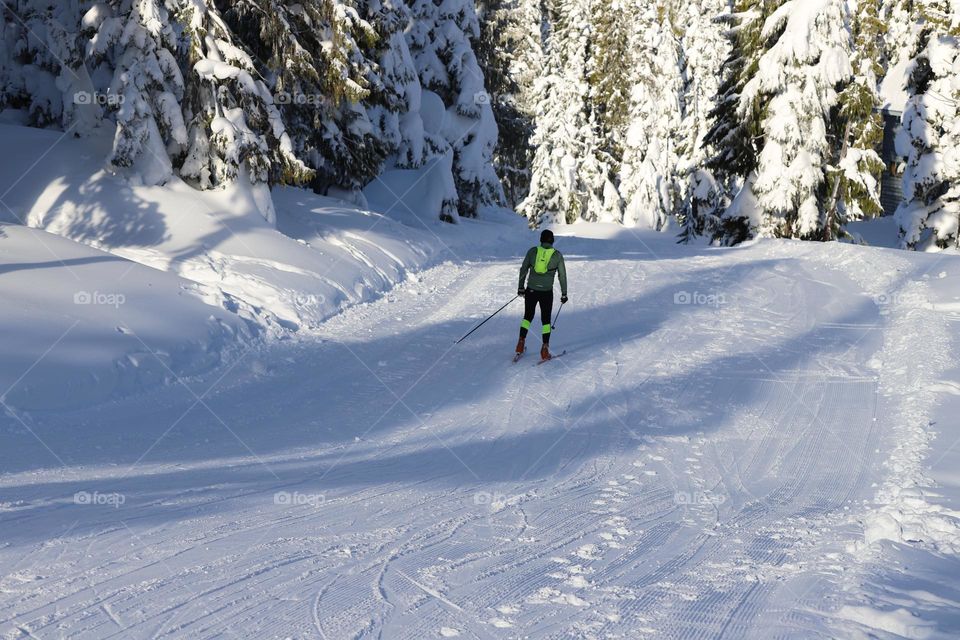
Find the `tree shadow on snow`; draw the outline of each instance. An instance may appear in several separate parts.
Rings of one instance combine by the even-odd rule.
[[[93,244],[104,250],[126,247],[148,247],[158,245],[168,239],[167,229],[157,205],[132,196],[133,192],[121,179],[104,177],[94,181],[76,182],[66,180],[53,182],[65,184],[66,188],[60,191],[54,203],[42,214],[43,228],[55,230],[57,234],[87,244]]]
[[[677,292],[717,277],[731,294],[757,271],[785,261],[771,260],[739,265],[722,274],[706,268],[659,288],[625,292],[621,300],[593,309],[565,309],[556,341],[570,343],[570,354],[543,366],[531,366],[532,357],[512,366],[508,357],[518,322],[516,314],[491,322],[476,339],[451,350],[451,342],[473,325],[473,319],[423,326],[395,334],[364,336],[347,345],[328,343],[303,350],[288,367],[274,371],[268,381],[283,388],[283,405],[272,403],[266,380],[246,380],[222,390],[183,415],[183,404],[158,403],[145,411],[141,402],[130,405],[141,413],[135,431],[98,433],[34,423],[33,428],[45,441],[58,443],[68,465],[130,465],[119,478],[89,482],[66,481],[0,489],[0,501],[37,501],[6,520],[2,538],[18,539],[34,511],[52,508],[47,500],[66,502],[77,491],[122,492],[127,498],[124,514],[91,513],[76,531],[94,528],[117,517],[146,524],[231,508],[232,500],[262,499],[278,489],[340,494],[388,483],[409,485],[427,482],[454,490],[473,491],[499,483],[541,480],[557,473],[575,460],[581,464],[613,450],[631,451],[649,436],[681,436],[708,432],[731,419],[739,408],[722,395],[730,389],[714,382],[733,379],[741,389],[739,402],[760,398],[764,378],[788,374],[805,362],[830,357],[854,338],[841,327],[876,323],[877,307],[866,297],[849,313],[826,324],[817,324],[815,313],[807,330],[760,343],[736,345],[737,352],[706,353],[691,369],[656,375],[658,362],[674,353],[660,328],[708,332],[710,317],[691,314],[689,305],[674,304]],[[213,461],[209,468],[141,473],[136,465]],[[188,490],[213,494],[203,507],[163,505]],[[619,357],[620,348],[646,344],[651,348],[650,362],[630,363]],[[36,468],[39,453],[3,460],[7,472]],[[784,298],[766,308],[772,324],[790,305]],[[264,457],[285,452],[283,459],[249,462],[250,453]],[[597,353],[605,355],[598,370],[583,369]],[[394,444],[375,441],[402,430],[405,436]],[[26,435],[11,446],[38,447]],[[216,416],[241,417],[224,426]],[[235,465],[225,461],[231,455],[248,459]],[[497,434],[494,438],[474,438],[472,433]],[[141,461],[145,448],[157,443]],[[115,437],[120,443],[101,447]]]

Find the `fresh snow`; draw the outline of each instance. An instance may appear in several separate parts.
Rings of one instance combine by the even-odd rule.
[[[571,296],[552,343],[569,355],[542,368],[509,364],[521,307],[516,303],[458,346],[453,342],[513,295],[519,257],[535,236],[518,226],[465,222],[435,232],[458,255],[407,275],[385,294],[316,321],[304,339],[235,341],[241,350],[222,363],[107,402],[92,396],[86,406],[8,408],[0,420],[0,632],[5,637],[507,638],[844,637],[955,637],[960,627],[960,525],[956,412],[960,381],[953,325],[960,316],[960,267],[955,258],[839,244],[759,241],[734,249],[685,248],[662,234],[629,232],[614,225],[579,224],[563,227],[556,246],[567,255]],[[133,282],[167,292],[157,298],[169,305],[183,280],[95,252],[57,237],[106,282],[128,268]],[[7,226],[0,244],[25,260],[31,238],[51,239],[40,231]],[[23,283],[71,277],[55,262],[18,271]],[[82,313],[55,292],[34,294],[47,315]],[[175,326],[205,330],[189,289]],[[277,194],[279,219],[313,196],[293,190]],[[5,313],[4,337],[28,335],[34,320]],[[345,207],[321,215],[353,223],[379,221]],[[106,309],[85,309],[84,323],[106,333]],[[266,314],[244,314],[233,324],[270,328]],[[71,357],[56,344],[40,364]],[[285,270],[269,268],[263,281],[284,280]],[[415,231],[384,218],[391,234]],[[3,359],[5,381],[22,367]],[[214,295],[208,312],[218,318],[225,311]],[[40,245],[32,262],[52,262]]]
[[[253,341],[259,332],[228,311],[206,305],[203,286],[45,232],[14,225],[0,225],[0,298],[4,301],[0,318],[0,390],[5,408],[50,410],[100,402],[116,394],[140,390],[168,380],[205,371],[223,363],[223,356]]]
[[[913,60],[905,56],[888,70],[880,85],[880,94],[882,102],[881,108],[889,110],[898,114],[902,113],[909,99],[906,87],[913,64]]]
[[[25,223],[155,268],[170,271],[204,286],[207,299],[281,336],[291,329],[309,331],[346,306],[375,298],[417,269],[438,262],[457,259],[460,247],[469,241],[469,233],[441,223],[411,200],[412,209],[398,207],[384,215],[358,209],[349,203],[291,188],[276,188],[272,194],[273,207],[279,210],[276,226],[265,220],[255,190],[237,187],[199,192],[174,177],[164,187],[133,185],[100,169],[97,158],[107,153],[109,139],[76,140],[56,132],[0,124],[0,137],[19,153],[0,156],[1,221]],[[494,237],[507,231],[488,222],[475,225]],[[487,218],[494,220],[502,218],[491,211]]]
[[[957,108],[960,0],[860,4],[846,0],[644,2],[408,0],[385,2],[20,1],[0,9],[0,397],[0,640],[51,638],[867,638],[960,638],[960,356],[955,329],[960,318],[960,113]],[[553,330],[552,359],[540,361],[535,326],[528,358],[511,362],[522,303],[515,294],[517,265],[543,225],[554,227],[570,273],[571,299]],[[896,216],[866,220],[880,209],[880,120],[875,107],[903,116],[895,136],[904,196]],[[836,237],[843,242],[802,244],[783,239]]]

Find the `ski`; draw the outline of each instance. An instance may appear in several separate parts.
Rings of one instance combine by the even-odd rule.
[[[552,360],[560,357],[566,354],[568,352],[565,350],[557,354],[553,354],[551,358],[547,359],[542,359],[534,364],[537,366],[543,364]]]
[[[521,359],[525,352],[521,353],[519,353],[515,354],[512,360],[513,363],[516,363]]]

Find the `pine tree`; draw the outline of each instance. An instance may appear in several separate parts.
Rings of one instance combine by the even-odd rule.
[[[630,107],[630,127],[627,134],[623,162],[621,192],[626,202],[623,222],[631,227],[637,225],[659,230],[664,228],[677,211],[680,198],[677,169],[678,159],[677,150],[680,124],[683,118],[683,54],[674,21],[675,17],[672,4],[664,2],[649,6],[634,24],[630,48],[638,53],[635,65],[637,80],[632,89]]]
[[[854,52],[852,63],[854,78],[839,95],[840,108],[837,129],[843,131],[843,145],[838,164],[830,172],[830,199],[828,203],[828,216],[825,239],[835,238],[842,234],[843,225],[850,221],[874,217],[883,213],[880,198],[880,178],[885,166],[877,151],[881,146],[883,137],[883,120],[876,110],[880,102],[877,91],[879,78],[883,75],[883,24],[879,17],[880,1],[867,0],[858,4],[858,14],[853,16]]]
[[[586,0],[550,0],[546,6],[551,30],[546,40],[546,62],[544,74],[536,84],[537,105],[536,128],[532,141],[535,151],[532,167],[530,192],[518,209],[536,226],[554,223],[573,223],[585,213],[586,195],[580,175],[580,162],[592,145],[592,133],[589,112],[586,104],[587,82],[587,61],[590,11]]]
[[[269,89],[260,78],[251,55],[239,46],[216,7],[201,0],[182,0],[176,18],[184,27],[177,43],[177,52],[181,66],[186,69],[183,111],[188,130],[188,141],[183,153],[180,174],[204,188],[246,179],[252,184],[301,183],[310,179],[313,173],[297,156]],[[272,219],[270,212],[264,212],[268,219]]]
[[[453,155],[452,168],[457,200],[456,211],[443,211],[442,216],[453,219],[456,214],[469,217],[476,216],[480,206],[503,203],[502,188],[491,163],[498,133],[484,79],[472,47],[473,40],[479,38],[480,30],[472,0],[446,0],[438,4],[431,0],[414,0],[412,7],[413,26],[406,35],[423,87],[439,95],[446,110],[442,135]]]
[[[378,36],[375,45],[368,55],[380,66],[380,83],[371,86],[368,109],[378,137],[394,157],[391,168],[414,169],[421,167],[428,159],[442,153],[446,148],[445,142],[425,134],[422,120],[419,111],[422,94],[418,73],[410,52],[404,32],[411,23],[412,17],[408,6],[402,3],[382,4],[377,0],[364,3],[364,14],[373,26]]]
[[[297,154],[315,171],[314,188],[324,194],[332,185],[352,192],[361,188],[381,171],[385,157],[391,150],[389,143],[379,136],[367,112],[365,101],[383,85],[376,62],[368,58],[368,52],[376,53],[377,31],[353,6],[336,0],[314,0],[307,2],[289,2],[282,0],[261,3],[244,0],[238,2],[223,2],[225,19],[235,33],[250,46],[259,71],[267,78]]]
[[[532,95],[534,81],[542,70],[543,45],[541,37],[542,17],[539,0],[483,0],[477,3],[481,32],[475,51],[485,79],[490,101],[499,130],[499,134],[493,160],[498,175],[504,187],[507,206],[517,206],[529,192],[530,173],[533,151],[530,140],[534,132],[534,119],[535,105]]]
[[[588,101],[593,135],[589,155],[585,160],[580,176],[590,194],[585,213],[585,219],[609,222],[623,220],[623,199],[619,190],[622,173],[622,161],[630,114],[630,88],[633,83],[631,64],[624,63],[632,58],[629,23],[622,18],[630,13],[630,0],[595,0],[592,6],[590,32],[590,49],[587,61]]]
[[[182,147],[188,143],[187,131],[179,106],[184,94],[184,81],[175,56],[176,38],[166,6],[154,0],[135,0],[131,3],[115,2],[111,4],[112,15],[101,20],[89,42],[88,54],[95,61],[107,60],[113,72],[107,93],[117,98],[112,108],[117,127],[108,164],[116,169],[130,171],[149,184],[163,183],[172,175],[173,169],[167,146]]]
[[[53,3],[40,0],[22,0],[16,3],[3,3],[0,7],[0,101],[0,107],[8,106],[25,110],[32,125],[42,127],[61,127],[79,134],[86,133],[95,122],[96,100],[84,62],[84,51],[79,37],[80,3],[76,0]]]
[[[905,57],[912,58],[917,55],[921,32],[919,21],[920,16],[917,5],[917,0],[882,0],[880,19],[883,24],[884,56],[882,63],[886,68],[892,66]]]
[[[729,42],[725,35],[723,21],[729,18],[730,7],[727,0],[702,0],[698,3],[683,3],[680,8],[685,14],[680,26],[680,39],[684,62],[682,103],[685,111],[679,129],[677,170],[681,177],[679,184],[682,196],[677,218],[681,228],[679,240],[685,242],[708,233],[716,226],[722,194],[705,163],[717,152],[706,140],[712,126],[711,114],[716,107],[723,62],[729,54]]]
[[[0,6],[0,106],[28,111],[32,124],[86,132],[102,121],[117,131],[108,164],[131,178],[160,184],[176,173],[197,188],[212,188],[238,181],[248,182],[268,219],[272,217],[267,185],[311,181],[318,190],[333,188],[357,192],[386,169],[419,169],[444,173],[435,183],[446,190],[441,216],[474,215],[482,206],[502,203],[504,193],[491,163],[498,132],[473,48],[481,30],[472,4],[466,0],[414,0],[413,6],[374,0],[73,0],[22,0]],[[87,102],[72,101],[73,93],[90,96]],[[430,104],[429,123],[425,122],[424,101]],[[434,110],[437,95],[444,105]]]
[[[15,71],[14,48],[16,41],[19,37],[17,25],[10,14],[10,8],[3,4],[0,8],[0,110],[7,108],[13,101],[15,91],[13,78]]]
[[[739,97],[738,114],[741,120],[760,116],[760,134],[764,140],[751,175],[747,175],[745,188],[749,188],[757,206],[755,213],[743,213],[732,205],[724,217],[747,228],[734,230],[736,241],[747,235],[817,239],[823,238],[826,221],[826,171],[829,161],[839,155],[837,141],[842,139],[833,113],[838,101],[837,87],[845,84],[852,75],[849,57],[851,49],[847,7],[843,0],[787,0],[765,20],[759,35],[766,46]],[[744,154],[728,152],[729,159],[736,163]],[[742,168],[750,167],[755,161],[749,159]]]
[[[836,138],[836,123],[831,121],[831,112],[839,101],[835,86],[848,81],[852,73],[850,62],[850,35],[846,25],[849,18],[845,3],[840,0],[789,0],[768,19],[763,36],[770,37],[782,28],[782,34],[761,58],[757,75],[747,86],[746,95],[765,102],[766,113],[763,124],[766,143],[760,155],[756,181],[753,188],[759,204],[761,219],[756,232],[762,237],[796,237],[804,239],[819,239],[823,234],[826,223],[826,165],[835,154],[830,141]]]
[[[960,60],[960,30],[951,3],[945,0],[928,0],[920,6],[926,23],[919,42],[920,52],[913,62],[913,69],[908,86],[910,96],[903,115],[903,125],[897,140],[897,152],[907,158],[903,179],[904,200],[897,212],[901,243],[906,248],[925,250],[960,246],[960,111],[960,93],[956,81]]]
[[[723,197],[718,208],[723,212],[715,219],[704,216],[704,231],[716,241],[733,245],[750,237],[754,212],[752,207],[740,206],[746,201],[753,200],[752,195],[744,189],[757,168],[759,155],[763,148],[765,140],[761,132],[763,109],[758,101],[744,99],[744,93],[747,85],[757,74],[765,40],[761,32],[766,19],[782,0],[737,0],[732,13],[722,19],[728,25],[729,55],[724,64],[716,105],[710,115],[712,125],[705,139],[705,144],[715,151],[705,164]]]

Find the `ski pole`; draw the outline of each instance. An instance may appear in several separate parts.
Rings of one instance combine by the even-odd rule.
[[[470,335],[499,313],[520,296],[517,295],[505,304],[499,309],[481,322],[469,332],[458,340],[457,340],[455,344],[458,344],[464,340]]]
[[[564,305],[564,303],[561,303],[559,307],[556,315],[552,324],[551,325],[551,331],[552,331],[556,329],[556,321],[559,317],[561,312]]]

